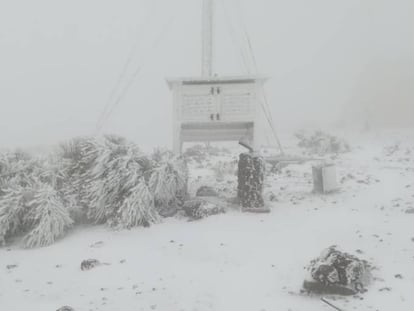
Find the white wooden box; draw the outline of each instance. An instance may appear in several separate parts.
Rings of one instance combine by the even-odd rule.
[[[173,136],[173,148],[175,152],[180,153],[184,142],[228,141],[246,138],[254,145],[257,140],[259,122],[258,121],[258,112],[261,108],[260,95],[265,78],[253,77],[213,77],[208,79],[196,78],[170,79],[168,82],[173,93]]]
[[[336,168],[333,164],[321,164],[312,167],[314,192],[323,193],[329,193],[338,190],[338,185],[337,181]]]

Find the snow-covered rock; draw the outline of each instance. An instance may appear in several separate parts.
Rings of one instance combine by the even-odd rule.
[[[321,255],[310,263],[308,269],[310,273],[310,280],[305,280],[304,284],[304,288],[312,292],[331,294],[352,295],[365,292],[371,278],[370,276],[371,266],[367,261],[359,259],[355,256],[340,251],[334,246],[332,246],[323,251]]]
[[[201,199],[193,199],[188,201],[184,203],[183,209],[188,217],[195,220],[201,219],[210,216],[220,214],[225,212],[225,210],[221,207]]]
[[[218,195],[217,191],[212,187],[210,186],[201,186],[197,191],[196,196],[199,197],[217,197]]]

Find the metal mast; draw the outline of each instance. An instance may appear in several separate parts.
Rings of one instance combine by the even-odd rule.
[[[211,77],[213,74],[213,27],[214,9],[214,5],[213,0],[203,0],[203,14],[202,37],[202,77]]]

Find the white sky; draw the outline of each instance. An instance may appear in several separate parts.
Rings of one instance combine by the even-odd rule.
[[[96,124],[129,53],[137,41],[137,46],[128,76],[139,66],[144,66],[127,95],[104,126],[105,131],[125,136],[144,146],[171,145],[171,96],[164,77],[200,75],[201,0],[0,0],[0,147],[23,145],[36,145],[53,143],[69,137],[93,134]],[[344,114],[360,120],[363,111],[382,111],[376,118],[377,122],[388,123],[395,118],[400,125],[412,125],[414,93],[411,89],[414,81],[414,0],[217,0],[215,70],[219,74],[244,74],[239,49],[234,47],[226,18],[232,18],[237,38],[243,37],[237,16],[242,16],[251,37],[260,71],[271,78],[266,87],[277,128],[293,127],[302,124],[327,124],[342,121]],[[168,29],[157,47],[151,48],[164,27]]]

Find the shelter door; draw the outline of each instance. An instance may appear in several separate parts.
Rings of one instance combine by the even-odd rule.
[[[191,122],[204,122],[215,121],[219,110],[218,107],[219,103],[217,99],[217,95],[214,88],[207,85],[203,86],[191,87],[184,87],[183,89],[181,111],[180,115],[182,121]]]
[[[222,121],[252,121],[254,118],[254,110],[253,99],[254,101],[253,89],[248,85],[229,85],[221,87],[220,98],[220,113]]]

